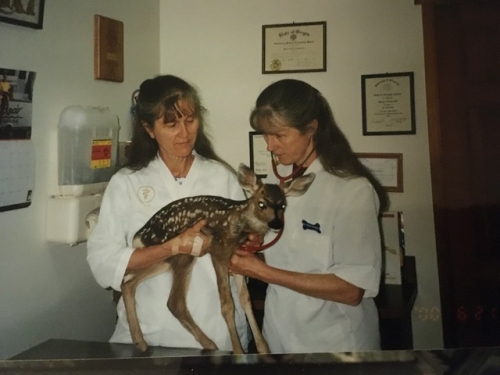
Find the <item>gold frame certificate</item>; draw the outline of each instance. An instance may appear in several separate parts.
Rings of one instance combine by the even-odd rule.
[[[362,96],[363,118],[363,135],[383,135],[416,134],[415,125],[414,82],[414,77],[412,72],[405,72],[403,73],[364,75],[362,77]]]
[[[262,32],[263,48],[262,59],[262,74],[268,74],[298,72],[319,72],[326,71],[326,22],[312,22],[310,23],[298,23],[274,25],[262,25]]]

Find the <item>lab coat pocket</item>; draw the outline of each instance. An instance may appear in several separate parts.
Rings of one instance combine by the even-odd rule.
[[[295,233],[294,240],[295,259],[294,263],[297,267],[296,271],[314,273],[324,272],[332,265],[332,256],[331,245],[329,236],[315,231],[305,230],[297,230]]]

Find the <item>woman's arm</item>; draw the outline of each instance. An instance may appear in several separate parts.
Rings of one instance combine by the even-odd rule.
[[[211,241],[211,237],[201,232],[201,228],[206,224],[206,220],[201,220],[192,227],[188,229],[176,237],[161,244],[138,248],[134,250],[130,258],[127,266],[127,270],[133,270],[145,268],[151,265],[167,259],[170,257],[179,253],[188,254],[195,256],[200,256],[204,255]],[[202,240],[201,251],[193,250],[194,241],[196,237],[200,237]]]
[[[317,274],[303,273],[284,270],[269,266],[253,254],[239,249],[232,257],[230,261],[230,270],[231,272],[258,279],[267,283],[272,284],[279,285],[309,296],[330,301],[338,302],[354,306],[358,305],[361,301],[364,294],[364,290],[340,278],[333,274]]]

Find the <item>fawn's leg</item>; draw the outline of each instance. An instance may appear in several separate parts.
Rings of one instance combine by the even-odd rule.
[[[228,270],[228,261],[225,261],[216,257],[212,254],[212,263],[213,263],[217,279],[217,283],[218,287],[222,314],[226,322],[229,332],[234,354],[244,354],[243,349],[239,340],[235,323],[235,308],[230,288]]]
[[[269,354],[270,352],[267,343],[264,338],[259,328],[255,318],[251,304],[250,297],[245,279],[245,277],[241,275],[234,275],[235,280],[237,284],[240,302],[244,310],[252,332],[255,342],[257,350],[259,354]]]
[[[135,295],[136,289],[138,284],[147,279],[170,270],[170,264],[163,262],[151,266],[142,270],[126,275],[124,279],[125,280],[121,287],[123,299],[132,340],[139,350],[143,352],[147,351],[148,345],[144,339],[137,315]]]
[[[187,330],[192,333],[195,339],[201,344],[204,349],[216,350],[218,349],[215,343],[206,336],[205,334],[194,321],[187,307],[186,299],[187,291],[190,281],[190,277],[194,263],[195,258],[187,255],[178,255],[178,262],[175,264],[172,263],[172,267],[173,275],[171,292],[167,304],[167,306],[172,313]]]

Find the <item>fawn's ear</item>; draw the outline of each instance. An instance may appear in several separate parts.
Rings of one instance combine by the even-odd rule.
[[[308,189],[314,180],[315,176],[315,173],[309,173],[286,183],[285,182],[284,188],[284,192],[285,196],[297,197],[303,195]]]
[[[255,174],[252,169],[241,163],[238,170],[238,181],[241,186],[244,190],[249,192],[252,194],[263,184]]]

